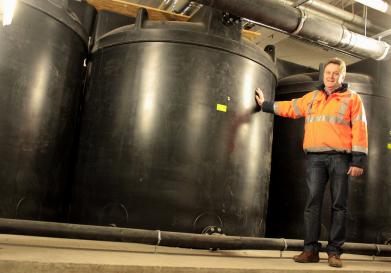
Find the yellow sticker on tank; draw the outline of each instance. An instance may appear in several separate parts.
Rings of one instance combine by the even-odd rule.
[[[217,111],[226,112],[227,112],[227,105],[219,104],[217,104],[216,109]]]
[[[388,143],[387,148],[391,150],[391,143]]]

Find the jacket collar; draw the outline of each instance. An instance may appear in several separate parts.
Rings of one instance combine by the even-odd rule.
[[[346,83],[342,83],[341,87],[340,87],[333,92],[334,93],[338,92],[341,93],[347,91],[348,87],[348,84]],[[327,92],[325,90],[325,86],[326,85],[322,84],[318,86],[317,89],[326,93],[327,95]]]

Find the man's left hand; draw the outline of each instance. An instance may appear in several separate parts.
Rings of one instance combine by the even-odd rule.
[[[354,177],[362,175],[364,171],[362,168],[351,166],[348,171],[347,174],[352,176]]]

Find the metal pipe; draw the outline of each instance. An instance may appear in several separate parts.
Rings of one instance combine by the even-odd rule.
[[[202,7],[202,5],[194,2],[190,2],[189,5],[186,6],[181,13],[181,14],[186,15],[191,17],[192,16]]]
[[[140,243],[144,244],[197,249],[226,249],[233,250],[246,249],[269,250],[301,250],[303,247],[303,240],[263,238],[216,235],[207,235],[153,230],[147,230],[124,228],[58,223],[37,221],[10,219],[0,218],[0,232],[7,234],[27,235],[79,239],[110,241]],[[351,243],[345,243],[342,250],[346,253],[381,256],[391,256],[391,245]],[[326,242],[321,242],[323,247],[321,251],[325,251]]]
[[[199,10],[202,5],[197,3],[190,0],[165,0],[160,4],[159,9],[165,10],[176,13],[186,15],[191,17],[195,13]]]
[[[259,26],[273,30],[287,35],[289,35],[291,34],[283,30],[261,23],[251,20],[247,19],[243,19],[243,22],[248,22],[255,25],[259,25]],[[354,57],[358,59],[362,59],[362,57],[355,54],[351,52],[348,52],[342,49],[336,48],[322,44],[321,46],[325,48],[333,49],[334,50],[350,56]],[[313,45],[320,46],[318,43],[309,39],[297,36],[291,36],[293,37],[301,41],[302,41],[313,44]]]
[[[196,0],[197,2],[246,18],[272,26],[314,41],[318,43],[342,49],[356,54],[366,58],[368,57],[378,60],[386,59],[389,55],[389,51],[390,45],[383,41],[378,41],[353,32],[349,30],[344,26],[327,20],[323,18],[288,5],[286,1],[264,0]]]
[[[364,34],[365,30],[364,26],[361,26],[348,21],[344,21],[344,20],[338,17],[313,9],[308,7],[301,6],[298,8],[303,9],[304,9],[306,13],[311,13],[317,16],[319,16],[325,18],[338,24],[346,26],[349,30],[356,32],[360,34]],[[379,32],[372,29],[369,32],[373,35]],[[381,29],[383,28],[378,28]]]
[[[186,7],[190,4],[191,1],[189,0],[177,0],[176,2],[175,0],[175,5],[173,7],[173,11],[176,13],[182,13]]]
[[[357,15],[341,9],[337,7],[321,1],[317,0],[309,0],[299,6],[302,8],[306,8],[310,11],[314,11],[314,10],[338,19],[344,22],[348,22],[355,26],[357,26],[363,30],[365,25],[370,32],[378,33],[383,31],[387,28],[379,26],[375,24],[371,21]],[[295,1],[289,0],[285,0],[290,2],[293,7],[295,5]]]
[[[163,0],[159,6],[158,8],[164,10],[168,9],[171,5],[173,1],[174,0]]]

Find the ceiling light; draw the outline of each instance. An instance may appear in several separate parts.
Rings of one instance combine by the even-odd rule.
[[[372,8],[385,13],[388,11],[389,7],[388,3],[386,1],[382,0],[355,0],[355,1],[360,3],[364,5]]]
[[[0,20],[2,15],[2,20],[3,26],[10,25],[12,22],[14,12],[16,4],[16,0],[0,0]]]

